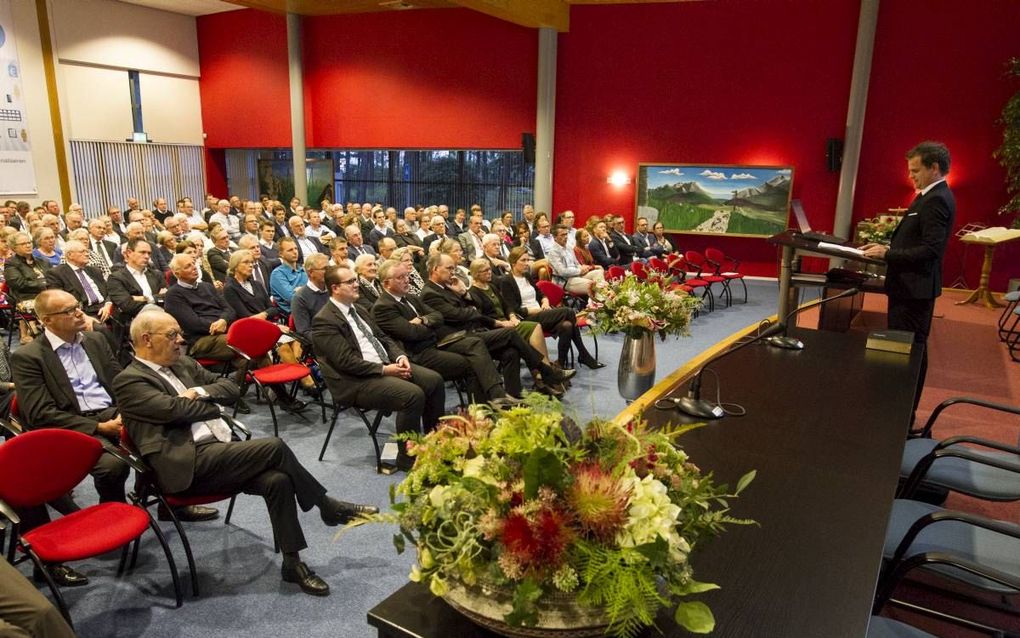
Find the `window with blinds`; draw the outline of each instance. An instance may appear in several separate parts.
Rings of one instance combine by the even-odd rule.
[[[144,207],[149,207],[155,198],[164,197],[171,203],[187,195],[199,206],[204,200],[205,180],[203,147],[197,145],[150,144],[72,140],[70,144],[76,197],[88,217],[103,215],[109,206],[124,207],[128,197],[137,197]]]

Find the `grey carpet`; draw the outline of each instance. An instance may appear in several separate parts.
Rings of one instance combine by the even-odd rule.
[[[175,609],[170,575],[161,549],[151,533],[145,534],[137,567],[123,578],[116,578],[117,556],[86,560],[73,565],[92,579],[88,586],[63,590],[80,637],[174,636],[202,638],[213,636],[276,637],[285,636],[351,638],[375,635],[366,622],[366,611],[404,584],[413,560],[413,550],[398,557],[391,542],[393,530],[380,526],[362,527],[337,536],[335,529],[323,526],[316,510],[300,515],[309,546],[301,557],[330,584],[333,593],[327,598],[310,597],[280,580],[280,559],[274,553],[271,531],[264,504],[256,497],[239,495],[230,526],[221,520],[185,524],[199,566],[202,597],[191,598],[183,549],[171,524],[163,522],[185,590],[184,607]],[[316,460],[325,432],[317,411],[307,411],[309,423],[284,414],[280,435],[334,496],[347,500],[386,505],[389,486],[403,477],[375,474],[371,444],[363,424],[353,416],[343,414],[322,463]],[[777,284],[773,281],[750,281],[749,302],[703,314],[693,322],[693,337],[656,342],[659,380],[696,355],[731,334],[776,312]],[[581,417],[615,415],[626,406],[616,389],[616,363],[623,343],[620,335],[599,336],[599,358],[608,365],[597,372],[580,368],[564,401]],[[270,435],[273,429],[266,406],[253,404],[253,414],[242,419],[259,436]],[[79,503],[94,504],[96,496],[89,480],[75,490]],[[447,394],[448,406],[456,403],[456,393]],[[226,502],[219,505],[224,515]],[[23,574],[31,569],[22,564]]]

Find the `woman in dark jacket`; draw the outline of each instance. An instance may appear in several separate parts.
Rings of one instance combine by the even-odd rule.
[[[33,257],[33,240],[27,233],[18,232],[10,237],[9,242],[14,254],[6,260],[4,271],[4,277],[10,294],[17,303],[17,310],[28,313],[34,312],[34,298],[48,286],[44,274],[51,266],[47,261]],[[30,331],[36,330],[36,326],[20,322],[21,343],[28,343],[32,338]]]
[[[514,313],[523,318],[539,322],[544,330],[555,334],[558,339],[558,359],[561,367],[567,368],[571,342],[578,348],[578,361],[590,369],[605,367],[589,353],[584,344],[576,324],[576,313],[572,309],[564,307],[552,308],[546,298],[528,277],[532,259],[523,247],[517,246],[510,252],[511,275],[501,279],[498,284],[498,289],[510,312]]]
[[[238,318],[254,316],[260,318],[275,321],[280,314],[279,309],[272,305],[269,294],[261,284],[253,279],[252,274],[254,267],[254,258],[249,250],[238,250],[231,255],[226,272],[227,276],[223,294],[226,301]]]

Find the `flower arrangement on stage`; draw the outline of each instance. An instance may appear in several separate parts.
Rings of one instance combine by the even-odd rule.
[[[630,272],[622,281],[614,282],[602,281],[596,283],[590,296],[587,311],[588,317],[595,319],[593,329],[600,333],[621,332],[636,339],[646,332],[658,332],[664,340],[667,335],[688,336],[690,332],[690,323],[693,313],[702,305],[699,298],[677,291],[659,281],[642,281]]]
[[[673,442],[689,426],[653,432],[638,420],[625,425],[598,419],[580,427],[564,416],[559,402],[533,393],[524,405],[497,414],[483,406],[471,406],[464,414],[445,418],[436,430],[423,437],[410,436],[408,452],[416,457],[416,464],[391,495],[392,510],[354,522],[398,523],[402,531],[393,538],[400,552],[407,541],[417,546],[417,561],[410,580],[426,583],[434,595],[447,596],[452,587],[486,585],[512,591],[512,605],[502,618],[508,627],[541,626],[537,610],[545,598],[572,594],[578,606],[599,611],[606,620],[605,631],[617,636],[630,636],[653,622],[661,606],[673,606],[675,620],[690,631],[708,632],[715,624],[708,605],[690,598],[718,586],[696,581],[688,558],[701,542],[720,533],[726,524],[749,524],[729,515],[728,502],[752,482],[754,471],[742,477],[734,489],[714,483],[711,474],[703,474]]]
[[[872,218],[863,220],[857,224],[857,231],[860,241],[867,243],[871,242],[885,244],[889,244],[893,233],[901,220],[901,217],[889,215],[882,215]]]

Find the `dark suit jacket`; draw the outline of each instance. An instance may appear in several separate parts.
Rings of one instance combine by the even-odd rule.
[[[98,311],[102,303],[93,308],[81,283],[71,266],[65,263],[52,268],[46,271],[46,280],[49,288],[64,290],[73,295],[87,312]],[[94,267],[86,266],[82,269],[94,283],[98,293],[102,298],[103,302],[109,300],[109,296],[106,282],[102,277],[102,273]]]
[[[420,247],[423,245],[421,239],[419,239],[417,235],[413,233],[408,233],[403,235],[399,234],[395,234],[392,236],[398,248],[408,246],[416,246]]]
[[[318,238],[306,235],[305,235],[304,239],[311,241],[313,245],[315,245],[317,252],[329,256],[330,252],[322,243]],[[303,264],[304,260],[309,256],[305,252],[301,246],[300,242],[298,242],[297,247],[299,252],[298,263]]]
[[[260,261],[265,265],[269,272],[276,268],[280,263],[278,246],[275,243],[272,248],[268,248],[264,245],[259,243],[261,255]]]
[[[361,247],[356,247],[352,244],[348,244],[348,257],[353,261],[362,254],[369,254],[375,256],[377,253],[370,245],[363,243]]]
[[[941,279],[944,253],[955,215],[955,200],[946,182],[940,182],[924,195],[917,197],[906,212],[891,239],[890,247],[885,257],[887,264],[885,287],[889,296],[904,299],[933,299],[941,295],[942,284]]]
[[[226,320],[228,324],[232,323],[236,318],[232,309],[215,289],[210,282],[198,282],[198,289],[185,288],[178,283],[170,287],[166,295],[165,310],[179,322],[189,346],[201,337],[208,335],[210,325],[220,319]]]
[[[194,422],[220,418],[220,409],[213,401],[231,402],[239,396],[238,386],[228,378],[216,376],[203,368],[190,358],[184,356],[171,368],[184,385],[190,387],[202,386],[209,397],[195,400],[177,396],[178,392],[156,372],[136,360],[115,377],[113,385],[115,398],[127,429],[140,454],[155,471],[161,489],[171,494],[185,490],[192,484],[195,461],[195,446],[190,427]]]
[[[408,295],[404,297],[414,308],[416,313],[397,301],[392,295],[384,291],[372,308],[372,315],[380,329],[393,338],[402,343],[405,349],[414,356],[438,342],[438,333],[444,322],[441,314],[413,295]],[[410,323],[415,317],[421,317],[425,323],[419,325]]]
[[[327,382],[333,400],[349,404],[357,396],[362,379],[382,376],[382,366],[364,359],[352,327],[336,305],[330,301],[322,309],[313,320],[310,334],[322,373]],[[355,310],[383,346],[392,362],[405,353],[399,344],[384,333],[365,310],[355,305]]]
[[[640,257],[642,253],[642,249],[628,236],[614,230],[609,232],[609,237],[620,255],[620,259],[621,263],[628,263],[632,261],[635,256]]]
[[[462,329],[471,331],[495,328],[495,319],[484,315],[466,299],[445,287],[438,285],[431,281],[426,281],[421,297],[424,302],[436,310],[443,316],[445,325],[454,330]]]
[[[482,290],[474,286],[467,289],[473,304],[477,307],[482,314],[495,318],[500,314],[493,302]],[[513,311],[508,303],[503,298],[494,280],[490,287],[497,295],[503,305],[502,312],[504,320]]]
[[[102,250],[104,250],[111,265],[121,263],[123,263],[123,256],[118,245],[116,243],[106,240],[102,240],[99,244]],[[90,236],[88,248],[94,251],[94,241]]]
[[[606,268],[613,265],[619,265],[620,261],[620,255],[611,240],[607,239],[606,244],[609,250],[608,253],[603,245],[597,238],[593,238],[588,246],[589,252],[596,263]]]
[[[33,258],[34,267],[29,265],[25,259],[18,255],[11,255],[6,262],[4,270],[4,277],[10,292],[18,301],[32,299],[48,287],[44,273],[53,267],[46,259]],[[44,277],[37,277],[36,267],[43,272]]]
[[[13,378],[17,388],[19,411],[26,428],[56,427],[75,430],[91,435],[95,434],[98,421],[93,417],[86,417],[82,415],[68,376],[58,356],[44,335],[40,335],[34,341],[19,348],[12,355]],[[105,337],[95,332],[84,332],[82,345],[102,385],[113,399],[114,378],[122,370]]]
[[[218,281],[226,282],[229,259],[232,252],[228,249],[224,251],[214,247],[206,250],[206,255],[213,278]]]
[[[451,235],[447,235],[441,236],[435,233],[431,233],[423,237],[422,241],[422,245],[426,255],[426,260],[429,253],[430,247],[433,242],[440,239],[444,239],[448,237],[455,238]]]
[[[114,303],[120,315],[132,318],[149,302],[133,300],[133,296],[143,295],[143,291],[125,266],[112,271],[107,282],[110,300]],[[144,273],[154,296],[166,286],[166,280],[164,275],[148,268]]]
[[[356,303],[367,311],[371,313],[371,308],[379,297],[379,290],[373,287],[367,285],[359,278],[358,286],[359,290],[359,297]]]
[[[249,293],[234,277],[230,277],[226,282],[223,292],[223,297],[237,318],[249,317],[262,312],[268,312],[267,318],[271,320],[279,315],[279,309],[272,305],[267,291],[257,282],[251,279],[249,280],[253,292]]]
[[[169,271],[169,263],[173,256],[173,255],[166,247],[153,244],[152,249],[152,258],[149,265],[164,273]]]
[[[516,282],[511,275],[493,281],[492,284],[499,292],[501,297],[506,305],[505,310],[509,313],[514,313],[523,318],[527,318],[529,314],[527,309],[522,306],[522,300],[519,289]],[[544,297],[541,291],[535,286],[536,297],[540,304]]]
[[[395,238],[395,234],[392,229],[386,228],[384,232],[380,232],[377,228],[373,226],[366,239],[367,243],[377,250],[378,250],[378,244],[381,239],[385,237]]]

